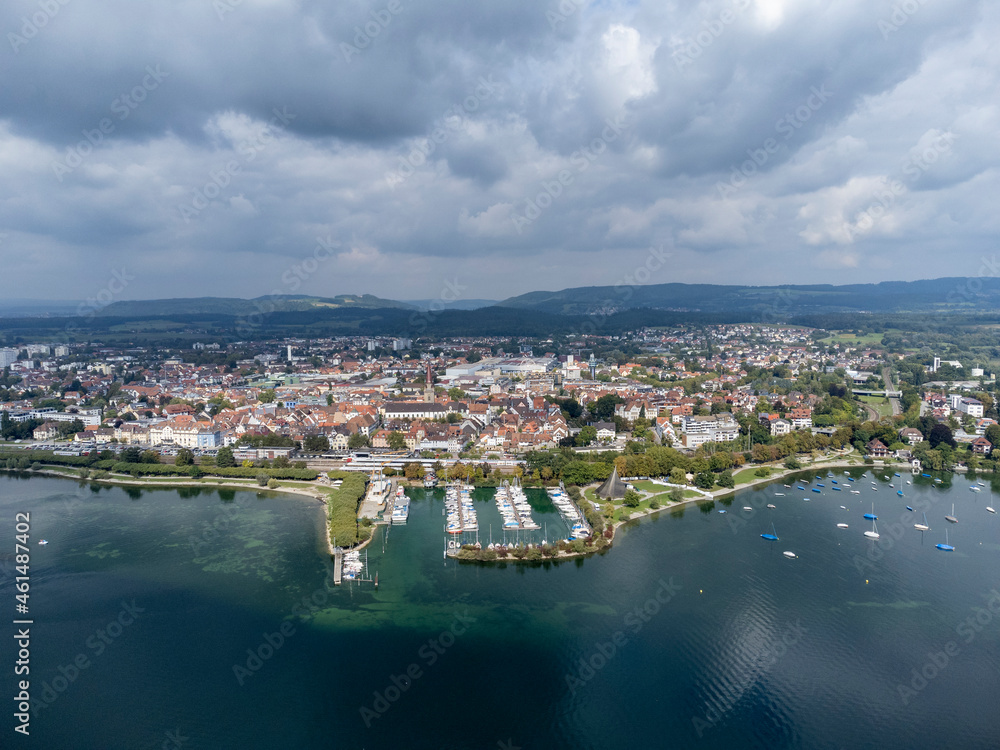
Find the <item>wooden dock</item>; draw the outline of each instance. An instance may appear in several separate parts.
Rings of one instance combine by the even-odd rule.
[[[343,551],[338,547],[334,554],[334,585],[341,585],[342,581]]]

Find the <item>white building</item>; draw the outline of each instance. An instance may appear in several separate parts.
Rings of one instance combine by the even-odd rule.
[[[16,362],[19,353],[19,349],[9,348],[2,348],[0,351],[0,368],[8,367]]]

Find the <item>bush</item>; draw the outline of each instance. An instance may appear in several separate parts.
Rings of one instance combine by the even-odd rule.
[[[678,487],[673,487],[670,491],[669,495],[672,502],[682,502],[684,498],[684,490]]]
[[[359,526],[357,516],[358,506],[365,492],[366,482],[364,474],[356,472],[334,472],[329,472],[330,479],[343,479],[341,487],[329,493],[327,501],[327,511],[331,541],[340,546],[352,546],[359,541]]]
[[[266,487],[270,480],[270,476],[266,473],[261,472],[256,475],[256,481],[259,486]]]
[[[771,469],[767,467],[759,467],[753,474],[758,477],[763,478],[769,477],[771,473]]]
[[[652,500],[649,505],[650,510],[657,510],[661,507],[659,503],[655,500]]]
[[[793,457],[789,457],[784,463],[785,467],[790,470],[795,470],[801,468],[801,463],[797,459]]]
[[[542,559],[542,552],[536,545],[528,551],[526,556],[528,560],[536,561]]]
[[[279,485],[278,481],[272,478],[270,478],[267,482],[266,486],[270,489],[278,489]]]

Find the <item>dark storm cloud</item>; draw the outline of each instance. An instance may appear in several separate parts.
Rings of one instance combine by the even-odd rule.
[[[336,243],[338,254],[301,285],[314,293],[368,292],[401,297],[434,296],[451,273],[475,282],[471,296],[499,297],[541,286],[606,283],[615,270],[642,262],[651,247],[670,246],[673,256],[660,281],[851,281],[917,275],[952,242],[950,274],[974,273],[998,226],[989,198],[996,193],[1000,10],[974,0],[713,0],[709,2],[548,2],[189,0],[159,3],[15,0],[0,7],[0,166],[6,177],[0,192],[0,256],[17,274],[18,296],[75,295],[80,284],[98,286],[125,257],[137,271],[130,296],[260,295],[322,237]]]

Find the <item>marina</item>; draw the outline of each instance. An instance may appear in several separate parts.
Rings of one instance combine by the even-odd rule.
[[[547,491],[553,503],[570,528],[569,539],[582,539],[590,536],[591,530],[584,517],[583,513],[577,505],[565,491],[565,486],[561,483],[559,488],[551,488]]]

